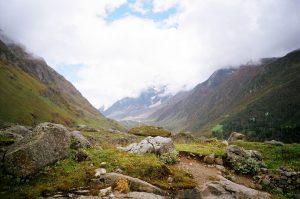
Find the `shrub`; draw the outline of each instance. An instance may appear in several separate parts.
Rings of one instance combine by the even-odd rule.
[[[229,162],[232,167],[233,168],[235,172],[239,173],[255,175],[256,174],[260,171],[260,168],[266,166],[261,162],[254,160],[256,159],[250,158],[232,158],[234,159],[229,159]]]
[[[175,150],[168,152],[161,155],[160,154],[160,159],[163,163],[168,164],[175,164],[178,160],[178,152]]]

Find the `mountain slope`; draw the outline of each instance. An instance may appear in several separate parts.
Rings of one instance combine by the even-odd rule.
[[[145,117],[144,114],[148,115],[148,112],[163,103],[168,99],[171,98],[169,97],[171,96],[163,94],[165,93],[165,88],[157,89],[151,87],[141,93],[138,97],[127,97],[117,101],[113,105],[103,112],[104,115],[110,118],[122,121],[130,120],[138,122],[141,119]]]
[[[104,117],[86,100],[74,86],[51,68],[41,59],[27,53],[22,47],[15,44],[5,44],[0,40],[0,115],[0,119],[1,123],[19,123],[27,125],[34,125],[43,121],[50,121],[71,126],[81,123],[85,123],[94,126],[101,126],[106,128],[111,127],[120,127],[117,123]]]
[[[218,124],[223,125],[225,133],[236,130],[248,132],[251,137],[258,138],[269,138],[275,135],[282,138],[281,132],[285,131],[296,132],[300,125],[300,92],[300,51],[294,51],[281,58],[264,59],[261,65],[246,65],[234,70],[230,69],[217,71],[205,82],[196,86],[193,90],[189,92],[180,100],[175,103],[165,106],[151,115],[150,117],[154,123],[164,126],[175,131],[188,130],[200,135],[209,135],[213,127]]]

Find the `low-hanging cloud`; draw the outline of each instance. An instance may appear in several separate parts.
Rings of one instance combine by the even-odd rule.
[[[43,57],[52,67],[56,68],[61,65],[82,64],[77,73],[77,78],[73,83],[89,100],[92,104],[98,107],[103,104],[108,105],[123,97],[136,95],[147,86],[168,85],[169,91],[173,93],[182,89],[187,89],[204,80],[216,69],[227,66],[236,65],[263,57],[281,56],[290,51],[300,47],[300,2],[292,0],[233,0],[229,1],[211,0],[196,1],[192,0],[153,0],[153,12],[162,12],[176,6],[177,12],[173,15],[166,19],[158,21],[128,15],[109,23],[105,20],[109,12],[124,4],[126,0],[92,0],[88,1],[80,0],[25,0],[0,0],[0,29],[12,39],[23,44],[32,52]],[[138,0],[134,6],[143,14],[142,0]]]

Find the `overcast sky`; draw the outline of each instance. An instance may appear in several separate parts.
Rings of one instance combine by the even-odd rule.
[[[300,1],[295,0],[168,0],[33,0],[0,0],[0,29],[10,38],[25,45],[29,51],[44,58],[50,65],[72,82],[89,101],[96,107],[103,105],[109,106],[115,101],[126,96],[135,96],[148,86],[157,86],[168,85],[168,91],[174,93],[182,89],[189,89],[208,78],[213,71],[219,68],[243,63],[263,57],[281,56],[300,47]]]

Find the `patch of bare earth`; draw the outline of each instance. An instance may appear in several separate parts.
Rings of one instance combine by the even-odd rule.
[[[216,169],[216,168],[194,159],[190,159],[186,157],[182,156],[180,159],[179,163],[176,164],[176,167],[192,174],[195,180],[199,187],[201,187],[208,182],[217,180],[217,175],[221,175],[221,172]],[[234,175],[234,179],[231,180],[234,181],[234,182],[251,188],[255,188],[255,185],[251,177],[242,175]]]

